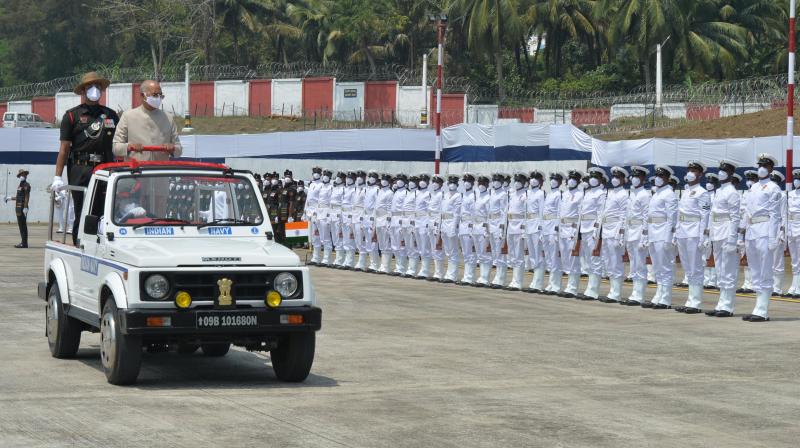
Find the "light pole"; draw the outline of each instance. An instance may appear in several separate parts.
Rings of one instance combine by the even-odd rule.
[[[656,110],[660,114],[662,109],[663,85],[662,51],[662,48],[672,36],[670,34],[661,44],[657,44],[656,51],[656,97]]]
[[[438,45],[437,70],[437,77],[436,110],[435,114],[436,126],[436,139],[435,162],[435,174],[439,175],[440,169],[440,159],[442,147],[441,130],[441,106],[443,78],[443,51],[445,28],[446,30],[447,16],[444,14],[429,15],[429,20],[437,26]]]
[[[796,6],[796,0],[790,0],[789,23],[789,34],[788,38],[789,46],[788,64],[787,111],[787,128],[788,146],[786,152],[786,187],[788,193],[789,187],[792,183],[793,153],[793,134],[794,120],[793,115],[794,109],[795,69],[795,28]]]

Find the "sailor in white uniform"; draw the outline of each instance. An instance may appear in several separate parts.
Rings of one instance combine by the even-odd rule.
[[[392,255],[391,238],[391,230],[390,226],[392,205],[394,194],[392,190],[392,176],[387,173],[381,174],[380,187],[377,193],[374,213],[375,221],[375,226],[380,253],[381,261],[377,272],[380,274],[388,274]]]
[[[717,282],[717,272],[713,257],[713,240],[711,245],[703,251],[703,257],[705,265],[704,272],[703,287],[706,289],[718,289]],[[712,204],[720,184],[717,173],[705,173],[706,181],[705,188],[709,193]]]
[[[709,224],[709,233],[712,244],[718,284],[720,293],[718,302],[714,310],[706,311],[705,315],[717,317],[733,317],[736,296],[735,291],[739,268],[739,257],[737,251],[741,206],[741,196],[734,186],[732,182],[736,166],[732,161],[722,160],[719,165],[719,170],[717,177],[720,183],[713,196]]]
[[[477,261],[479,265],[480,274],[473,286],[478,287],[488,287],[490,283],[490,275],[492,264],[492,254],[489,241],[488,224],[490,209],[491,194],[489,190],[490,180],[488,176],[478,176],[477,181],[478,183],[473,218],[472,236],[475,247]]]
[[[711,204],[711,196],[701,181],[706,169],[705,165],[697,161],[691,161],[687,163],[686,185],[678,205],[678,221],[673,239],[678,250],[682,266],[687,275],[688,283],[688,296],[684,306],[677,306],[674,311],[690,314],[696,314],[702,312],[701,308],[703,296],[703,274],[704,266],[703,251],[710,247],[711,243],[708,232],[708,220]]]
[[[628,212],[629,198],[629,193],[624,187],[628,177],[628,171],[621,167],[615,165],[611,170],[611,188],[607,191],[604,207],[601,215],[602,263],[608,271],[610,288],[607,296],[599,297],[601,301],[608,303],[620,302],[625,272],[623,258],[626,243],[625,230],[625,225]]]
[[[391,210],[390,230],[391,238],[392,251],[395,261],[395,269],[389,274],[393,276],[399,276],[405,273],[405,269],[407,258],[406,256],[405,243],[403,239],[403,226],[405,201],[408,193],[407,186],[408,177],[405,174],[401,173],[395,176],[394,189]]]
[[[651,190],[645,187],[645,181],[649,173],[649,169],[639,166],[631,166],[631,185],[628,202],[625,236],[630,265],[630,274],[633,284],[631,294],[626,301],[620,302],[630,306],[638,306],[643,303],[648,281],[647,277],[648,273],[647,264],[648,251],[647,230],[649,211],[649,206],[652,194]]]
[[[582,177],[582,173],[576,170],[570,170],[567,175],[567,190],[562,193],[561,197],[559,215],[559,243],[560,263],[562,271],[568,275],[567,287],[557,295],[567,298],[575,298],[578,293],[581,272],[579,258],[579,243],[580,209],[583,193],[578,187]]]
[[[419,271],[412,274],[410,270],[408,272],[418,279],[426,279],[431,275],[430,271],[431,265],[431,240],[430,233],[431,221],[429,211],[429,207],[431,198],[430,181],[430,176],[427,174],[422,174],[418,176],[418,187],[415,202],[415,211],[414,238],[420,258],[420,266]]]
[[[308,182],[306,202],[304,209],[304,220],[309,222],[309,229],[310,241],[312,249],[312,259],[306,264],[314,266],[320,263],[322,259],[321,217],[319,203],[320,188],[322,185],[322,168],[318,167],[312,167],[312,181]]]
[[[792,171],[793,185],[793,190],[788,193],[788,206],[787,238],[787,242],[791,259],[792,281],[791,286],[785,296],[795,298],[800,297],[800,169],[796,169]]]
[[[331,170],[323,170],[321,179],[322,183],[319,189],[318,209],[320,237],[323,248],[323,254],[319,264],[321,266],[328,266],[332,264],[332,251],[333,247],[332,228],[333,215],[330,202],[333,191],[333,186],[331,179],[333,174]]]
[[[676,230],[678,201],[670,182],[674,172],[669,166],[656,166],[654,184],[657,189],[651,198],[649,207],[646,240],[649,246],[649,254],[651,258],[657,286],[656,294],[650,302],[642,302],[641,306],[645,308],[662,309],[671,309],[675,254],[674,235]]]
[[[419,253],[417,241],[415,239],[416,215],[416,198],[419,192],[418,186],[419,180],[418,176],[413,175],[408,178],[408,184],[406,196],[403,207],[403,216],[402,231],[407,264],[403,266],[403,270],[400,274],[405,278],[411,278],[416,275],[419,259]]]
[[[593,167],[588,170],[589,177],[588,186],[584,191],[581,203],[579,230],[581,234],[580,256],[584,259],[584,264],[588,277],[587,285],[583,294],[578,294],[577,298],[584,300],[597,300],[599,296],[599,289],[603,268],[603,261],[597,246],[600,236],[600,221],[606,199],[605,180],[606,175],[604,169],[597,167]]]
[[[528,263],[533,272],[533,277],[531,283],[525,291],[533,293],[542,293],[544,289],[544,277],[546,269],[543,248],[542,222],[545,200],[546,198],[543,190],[544,174],[538,170],[530,171],[529,185],[527,193],[526,208],[525,235],[525,239],[528,255]]]
[[[773,269],[773,289],[772,296],[776,297],[784,295],[782,289],[785,269],[784,265],[786,246],[787,210],[787,196],[783,189],[785,182],[785,177],[775,169],[771,174],[770,178],[778,187],[781,191],[781,209],[780,213],[781,219],[781,223],[778,240],[778,249],[774,252]]]
[[[509,200],[507,212],[507,226],[508,264],[512,271],[512,277],[510,282],[505,288],[506,290],[517,291],[521,290],[523,286],[523,280],[525,272],[525,230],[527,203],[528,185],[528,178],[526,174],[520,173],[514,174],[513,181],[509,193]]]
[[[475,185],[475,176],[469,173],[465,173],[462,177],[462,183],[463,191],[461,204],[458,234],[463,262],[464,269],[462,277],[456,284],[469,286],[474,283],[475,268],[477,263],[476,252],[476,248],[474,243],[473,228],[476,220],[475,211],[476,196]]]
[[[780,249],[780,235],[782,202],[783,196],[779,187],[769,179],[777,160],[769,154],[760,154],[757,159],[758,167],[758,182],[751,187],[745,201],[745,248],[752,279],[753,288],[756,292],[756,303],[752,314],[743,315],[743,320],[751,322],[764,322],[769,320],[768,309],[774,281],[772,273],[774,262],[775,251]]]
[[[562,273],[561,258],[559,254],[560,242],[560,234],[559,230],[561,201],[562,195],[561,186],[565,177],[560,173],[550,173],[549,185],[550,188],[545,197],[542,214],[541,227],[541,238],[544,255],[545,265],[549,274],[548,285],[542,293],[546,295],[555,295],[561,293]]]
[[[494,289],[501,289],[505,284],[507,273],[507,259],[506,255],[507,249],[506,243],[507,223],[507,213],[509,192],[507,188],[506,174],[495,173],[493,177],[491,193],[489,205],[489,234],[492,256],[496,271],[490,287]]]
[[[447,190],[444,194],[441,205],[441,236],[443,243],[444,254],[447,261],[447,267],[446,272],[441,281],[443,283],[455,283],[459,261],[459,242],[458,237],[460,212],[462,201],[462,193],[458,191],[458,176],[450,175],[448,177]]]
[[[745,188],[742,193],[741,204],[740,219],[739,228],[742,229],[746,227],[746,215],[745,210],[747,198],[750,192],[750,188],[756,183],[758,182],[758,176],[756,170],[745,170],[744,175],[746,180],[745,184]],[[740,293],[754,293],[751,277],[751,271],[746,265],[743,274],[743,282],[741,287],[735,292]],[[739,247],[740,257],[741,255],[746,262],[745,251],[743,247]]]
[[[430,194],[430,199],[428,207],[429,225],[430,249],[431,259],[434,265],[433,275],[426,276],[426,280],[431,281],[441,281],[445,275],[444,268],[443,242],[441,229],[442,227],[442,206],[444,194],[444,179],[438,175],[431,178]]]

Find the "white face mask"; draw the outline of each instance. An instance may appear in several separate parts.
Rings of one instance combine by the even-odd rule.
[[[796,189],[800,188],[800,180],[796,179],[793,181],[793,185],[795,189]]]
[[[617,177],[611,179],[611,183],[613,187],[618,187],[622,184],[621,183],[620,179],[616,178]]]
[[[272,179],[271,181],[271,185],[274,185],[272,186],[278,185],[278,180],[276,179]]]
[[[507,188],[509,186],[509,182],[505,181],[503,181],[502,186],[502,187]]]
[[[389,185],[389,181],[385,179],[382,179],[381,182],[381,186],[383,187],[387,187]]]
[[[401,180],[397,180],[396,184],[397,188],[403,188],[405,186],[405,182]]]
[[[589,181],[589,185],[592,187],[597,187],[599,184],[599,180],[595,178],[590,178]]]
[[[641,181],[639,177],[634,177],[631,179],[631,183],[633,187],[637,187],[637,188],[641,185]]]
[[[728,180],[728,173],[725,171],[720,170],[718,173],[718,177],[720,181],[724,181]]]
[[[492,182],[492,186],[494,189],[498,189],[501,188],[502,184],[502,182],[500,181],[494,181]]]
[[[457,184],[452,184],[452,183],[448,185],[450,191],[456,191],[458,187]]]
[[[694,182],[697,178],[697,177],[694,172],[690,171],[686,173],[685,180],[688,182]]]
[[[367,179],[367,183],[370,185],[374,185],[376,183],[377,179],[373,177],[370,177]]]
[[[712,191],[716,188],[715,187],[713,183],[707,183],[706,186],[707,191]]]
[[[577,180],[573,179],[569,179],[568,182],[568,186],[569,188],[573,188],[577,187],[578,183]]]
[[[441,189],[442,185],[437,182],[435,182],[432,186],[434,191],[439,191]]]
[[[148,96],[146,96],[145,100],[148,105],[155,109],[159,109],[161,107],[162,99],[161,97],[157,96],[152,97]]]
[[[749,180],[746,181],[746,185],[748,188],[752,187],[753,183],[753,181]]]
[[[471,182],[464,182],[464,186],[465,190],[469,190],[472,189],[473,185],[473,183]]]
[[[516,181],[515,181],[513,185],[515,190],[518,190],[524,187],[523,183]]]
[[[550,182],[550,188],[553,189],[557,189],[559,186],[559,182],[555,179],[551,179]]]
[[[27,178],[26,176],[21,176],[19,177],[20,181],[21,182],[25,182]]]
[[[358,185],[363,185],[364,183],[364,179],[360,177],[356,179],[357,186]]]
[[[654,181],[654,183],[656,187],[660,187],[664,185],[664,180],[660,177],[656,177]]]
[[[416,189],[417,186],[415,182],[409,182],[408,187],[409,185],[409,189]]]
[[[478,190],[482,193],[486,192],[487,190],[487,186],[483,185],[479,185],[478,188]]]
[[[330,181],[330,177],[328,176],[322,176],[322,180],[324,183],[328,183]]]
[[[337,186],[338,185],[342,184],[343,181],[342,178],[338,177],[334,180],[334,182]]]
[[[346,181],[346,185],[348,185],[349,186],[354,184],[354,179],[350,178],[347,178]]]
[[[761,179],[767,178],[769,176],[769,172],[767,168],[763,167],[759,167],[758,170],[758,177]]]
[[[423,181],[420,181],[419,184],[419,188],[422,189],[426,189],[428,185],[427,186],[427,182]]]
[[[316,180],[320,179],[321,175],[318,173],[313,173],[312,176],[313,179]]]
[[[538,180],[534,178],[535,179],[530,179],[529,184],[532,187],[537,187],[539,186],[539,182]]]
[[[286,184],[291,183],[292,179],[291,177],[285,177],[284,179],[284,183]]]
[[[299,186],[298,188],[297,186],[297,191],[300,192],[304,191],[304,187],[303,186]]]
[[[101,97],[101,91],[97,86],[91,85],[86,91],[86,98],[89,100],[94,102],[99,100]]]

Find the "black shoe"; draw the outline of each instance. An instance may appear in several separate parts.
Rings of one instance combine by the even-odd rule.
[[[364,272],[364,270],[360,268],[352,268],[351,270],[355,272]]]
[[[653,281],[648,280],[647,283],[650,285],[655,285],[656,283],[657,282]]]
[[[426,280],[429,278],[422,276],[415,276],[415,279],[420,280]]]
[[[583,278],[588,278],[588,274],[581,274],[580,277]]]
[[[410,274],[402,274],[401,277],[404,278],[413,278],[414,276]]]
[[[734,314],[728,311],[720,310],[722,311],[715,311],[717,312],[713,315],[716,317],[724,318],[728,317],[732,317],[735,315]]]
[[[501,285],[495,284],[491,284],[490,287],[492,289],[501,289],[504,287]]]
[[[690,307],[686,307],[684,311],[682,311],[686,314],[697,314],[702,313],[702,310],[697,308]]]
[[[654,303],[650,302],[643,302],[639,305],[643,308],[654,308],[656,305]]]
[[[668,309],[672,309],[671,305],[659,304],[653,306],[653,309],[661,310]]]
[[[560,295],[558,292],[547,290],[543,290],[541,294],[549,296],[555,296]]]
[[[543,292],[544,291],[533,288],[529,288],[522,290],[525,292],[535,294],[543,294]]]
[[[556,294],[560,297],[567,298],[576,298],[575,294],[572,293],[563,292]]]
[[[576,298],[583,301],[590,301],[597,300],[597,299],[590,296],[588,296],[584,294],[579,294]]]
[[[779,293],[774,291],[771,293],[771,297],[779,297],[782,295]]]
[[[23,243],[21,243],[14,246],[16,248],[28,248],[28,245]]]
[[[374,269],[369,268],[365,270],[365,272],[370,273],[377,273],[378,271]]]
[[[755,292],[753,289],[744,289],[743,288],[742,293],[751,294]]]
[[[606,297],[606,299],[604,303],[608,303],[610,304],[617,303],[621,303],[619,302],[621,301]]]
[[[309,261],[305,264],[308,266],[317,266],[318,264],[317,262]]]
[[[627,279],[624,279],[624,283],[632,283],[633,281],[633,280],[629,278],[625,278]]]
[[[737,288],[735,292],[738,293],[743,293],[746,291],[742,288]]]
[[[440,282],[444,284],[450,284],[454,283],[454,281],[449,279],[442,279]]]
[[[629,300],[623,305],[632,306],[639,306],[644,307],[644,305],[643,303],[631,300]]]
[[[504,290],[511,291],[520,291],[520,288],[512,288],[507,286],[503,288]]]
[[[618,306],[619,305],[628,305],[629,301],[630,300],[624,299],[622,300],[617,301]]]
[[[710,311],[706,311],[705,314],[710,317],[715,317],[717,312],[716,310],[708,310]]]
[[[427,278],[426,281],[431,282],[437,282],[440,280],[433,277],[429,277],[431,278]]]
[[[688,308],[684,306],[679,306],[674,308],[675,311],[681,313],[685,313]]]
[[[401,275],[401,273],[394,271],[396,272],[392,272],[388,274],[391,276],[392,276],[396,277]]]
[[[751,315],[749,320],[747,321],[752,322],[766,322],[770,320],[769,318],[765,318],[760,316],[755,315]]]
[[[751,314],[746,314],[742,316],[742,320],[745,321],[750,321],[750,319],[754,316]]]

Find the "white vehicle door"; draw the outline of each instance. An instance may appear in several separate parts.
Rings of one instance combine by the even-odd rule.
[[[76,301],[74,305],[94,313],[98,312],[98,305],[99,295],[103,280],[111,268],[104,261],[105,236],[100,235],[102,226],[98,226],[97,232],[86,233],[85,223],[87,215],[100,222],[103,218],[106,203],[107,180],[96,178],[89,184],[92,195],[91,200],[88,204],[86,215],[80,218],[85,220],[79,224],[80,248],[81,253],[79,269],[76,273]]]
[[[15,114],[13,113],[5,113],[4,115],[3,122],[3,126],[8,128],[12,128],[15,127],[14,118],[15,120]]]

